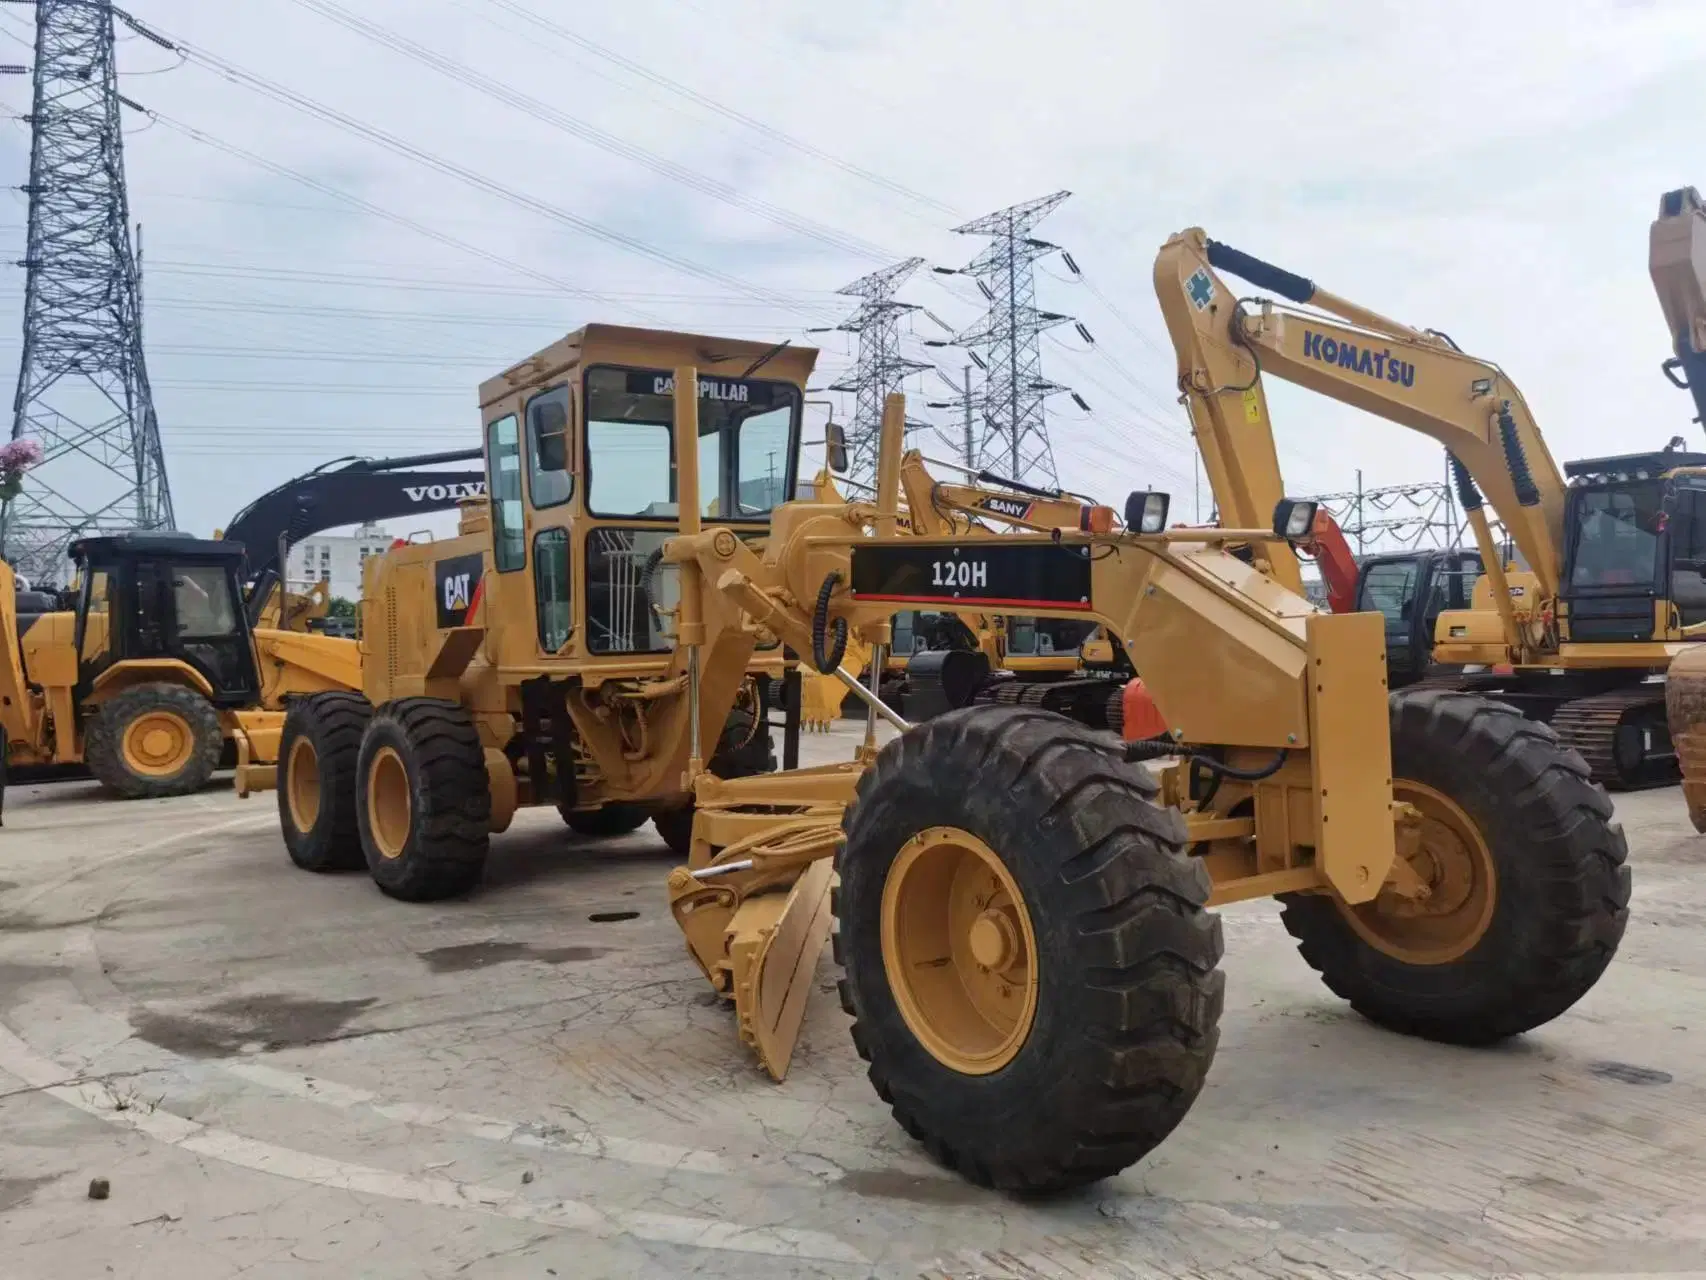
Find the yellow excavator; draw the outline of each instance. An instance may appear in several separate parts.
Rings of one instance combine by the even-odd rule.
[[[241,542],[200,540],[180,533],[133,533],[84,539],[71,546],[78,583],[73,608],[61,608],[59,600],[17,590],[12,569],[0,561],[0,770],[13,776],[82,766],[114,794],[129,799],[182,795],[204,786],[228,752],[239,762],[274,749],[290,696],[360,685],[359,655],[354,640],[252,626],[245,611],[241,575],[245,551]]]
[[[1706,455],[1683,452],[1680,439],[1661,451],[1555,464],[1519,389],[1496,363],[1462,351],[1446,333],[1402,324],[1193,229],[1171,238],[1156,261],[1155,284],[1178,359],[1181,390],[1222,519],[1230,525],[1257,523],[1283,493],[1262,375],[1276,376],[1430,436],[1446,447],[1457,491],[1486,571],[1474,586],[1469,609],[1444,609],[1435,625],[1433,661],[1445,669],[1423,683],[1486,693],[1545,723],[1586,759],[1596,780],[1616,789],[1673,781],[1676,760],[1666,725],[1664,672],[1705,628]],[[1289,545],[1261,549],[1255,562],[1289,591],[1302,591],[1298,560]],[[1526,568],[1509,567],[1495,544],[1485,508],[1489,501],[1501,518]],[[1232,275],[1275,297],[1243,297],[1224,278]]]

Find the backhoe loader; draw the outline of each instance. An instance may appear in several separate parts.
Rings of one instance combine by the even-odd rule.
[[[272,751],[283,722],[282,707],[290,696],[359,684],[359,660],[353,640],[252,627],[243,609],[240,575],[245,550],[239,542],[197,540],[184,534],[131,534],[84,539],[71,547],[79,581],[75,607],[19,614],[11,568],[0,561],[0,721],[6,766],[13,777],[52,767],[83,766],[109,791],[128,799],[184,795],[205,785],[231,743],[238,762]]]
[[[733,499],[755,467],[753,430],[773,414],[776,448],[791,448],[810,352],[593,325],[486,385],[481,396],[492,498],[490,524],[452,542],[393,549],[367,570],[363,699],[330,694],[295,702],[280,767],[282,796],[292,789],[293,740],[311,742],[313,837],[360,849],[391,891],[427,897],[468,882],[519,804],[555,804],[569,786],[609,804],[692,798],[686,860],[668,876],[667,899],[693,957],[769,1074],[783,1078],[831,931],[855,1047],[900,1123],[937,1159],[977,1183],[1029,1193],[1067,1188],[1119,1172],[1161,1143],[1192,1106],[1215,1054],[1223,992],[1218,904],[1277,894],[1306,960],[1356,1009],[1385,1027],[1450,1043],[1485,1044],[1547,1023],[1588,993],[1616,951],[1626,923],[1630,876],[1609,801],[1549,729],[1472,693],[1387,693],[1380,617],[1321,612],[1262,567],[1310,528],[1311,504],[1279,500],[1259,525],[1167,530],[1165,494],[1132,493],[1121,523],[1104,507],[1081,528],[925,537],[899,528],[904,399],[891,395],[883,413],[875,504]],[[875,693],[900,606],[1074,619],[1102,626],[1128,650],[1168,727],[1164,742],[1127,744],[1044,709],[972,705],[911,726]],[[785,647],[853,692],[868,708],[866,741],[846,763],[768,772],[724,769],[727,731],[756,656]],[[677,582],[672,646],[606,641],[612,529],[659,539]],[[568,466],[542,468],[527,423],[530,403],[553,393],[569,406]],[[874,656],[866,685],[840,665],[855,638]],[[1485,450],[1466,461],[1497,481]],[[901,732],[879,748],[879,717]],[[1254,547],[1253,565],[1224,549]]]
[[[1706,456],[1676,449],[1555,464],[1519,390],[1496,363],[1469,355],[1439,331],[1414,329],[1319,288],[1311,281],[1215,241],[1195,228],[1170,240],[1155,264],[1155,285],[1178,358],[1180,385],[1217,505],[1229,523],[1256,519],[1280,497],[1281,480],[1262,379],[1274,375],[1430,436],[1444,445],[1485,574],[1475,583],[1470,609],[1443,609],[1434,627],[1433,662],[1478,668],[1451,683],[1495,696],[1550,726],[1586,759],[1597,781],[1621,789],[1673,781],[1676,761],[1666,728],[1664,672],[1706,621],[1705,564],[1680,530],[1693,528],[1695,506],[1706,519]],[[1288,546],[1275,546],[1258,560],[1289,591],[1301,588],[1297,559]],[[1526,569],[1508,569],[1496,546],[1484,505],[1492,502]],[[1239,297],[1220,273],[1236,276],[1281,299]]]

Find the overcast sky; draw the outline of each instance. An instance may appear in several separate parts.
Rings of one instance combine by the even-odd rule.
[[[1695,0],[1446,0],[1438,3],[1094,0],[850,0],[831,6],[759,0],[643,0],[571,6],[536,0],[134,0],[134,14],[192,50],[187,62],[128,33],[119,46],[125,93],[163,118],[131,116],[126,155],[133,216],[145,225],[148,356],[180,526],[205,535],[275,481],[341,454],[387,455],[477,443],[476,383],[589,320],[649,324],[823,345],[819,386],[845,370],[854,339],[802,332],[851,314],[835,290],[861,274],[911,255],[958,267],[985,243],[948,232],[959,221],[1062,188],[1074,194],[1037,232],[1069,249],[1090,284],[1076,283],[1057,257],[1039,264],[1039,304],[1081,318],[1096,347],[1064,327],[1044,342],[1046,374],[1080,391],[1093,413],[1051,400],[1051,432],[1063,482],[1114,501],[1132,487],[1171,487],[1187,517],[1194,465],[1149,270],[1166,235],[1191,225],[1499,362],[1521,385],[1558,459],[1660,445],[1674,433],[1706,447],[1684,396],[1658,374],[1669,345],[1646,271],[1646,233],[1662,190],[1706,180],[1698,132],[1706,46],[1706,6]],[[1296,389],[1269,387],[1290,490],[1312,492],[1439,477],[1440,453],[1429,441]],[[922,273],[900,292],[959,328],[981,309],[970,282]],[[264,95],[241,76],[255,75],[464,172],[463,178]],[[0,358],[15,379],[23,272],[12,265],[0,290]],[[0,61],[29,61],[30,10],[0,9]],[[0,132],[5,186],[25,181],[29,135],[19,122]],[[27,203],[17,190],[0,207],[0,245],[20,257]],[[28,80],[0,81],[10,115],[28,110]],[[911,381],[918,402],[948,390],[929,373]],[[379,27],[379,39],[338,24],[330,12]],[[929,352],[957,380],[963,356]]]

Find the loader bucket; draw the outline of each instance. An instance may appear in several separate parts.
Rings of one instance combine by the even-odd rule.
[[[811,862],[787,890],[764,893],[744,900],[728,925],[728,953],[731,962],[736,1013],[741,1038],[753,1049],[767,1072],[779,1083],[785,1077],[815,979],[816,966],[831,927],[830,891],[835,879],[834,863],[826,858]]]
[[[1697,643],[1683,650],[1672,662],[1668,670],[1666,685],[1666,708],[1668,727],[1682,774],[1682,787],[1690,818],[1697,831],[1706,832],[1706,643]]]

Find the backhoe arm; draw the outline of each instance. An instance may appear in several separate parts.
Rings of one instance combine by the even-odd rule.
[[[1461,352],[1443,335],[1413,329],[1316,288],[1312,282],[1211,240],[1198,228],[1173,236],[1160,251],[1154,269],[1155,288],[1179,359],[1179,382],[1224,524],[1265,527],[1284,492],[1261,376],[1266,372],[1430,436],[1454,458],[1461,490],[1466,475],[1500,514],[1548,599],[1557,597],[1563,547],[1564,481],[1519,390],[1495,364]],[[1242,300],[1224,281],[1217,268],[1315,311],[1305,311],[1266,299]],[[1295,557],[1281,547],[1269,550],[1273,574],[1292,590],[1301,590]]]

